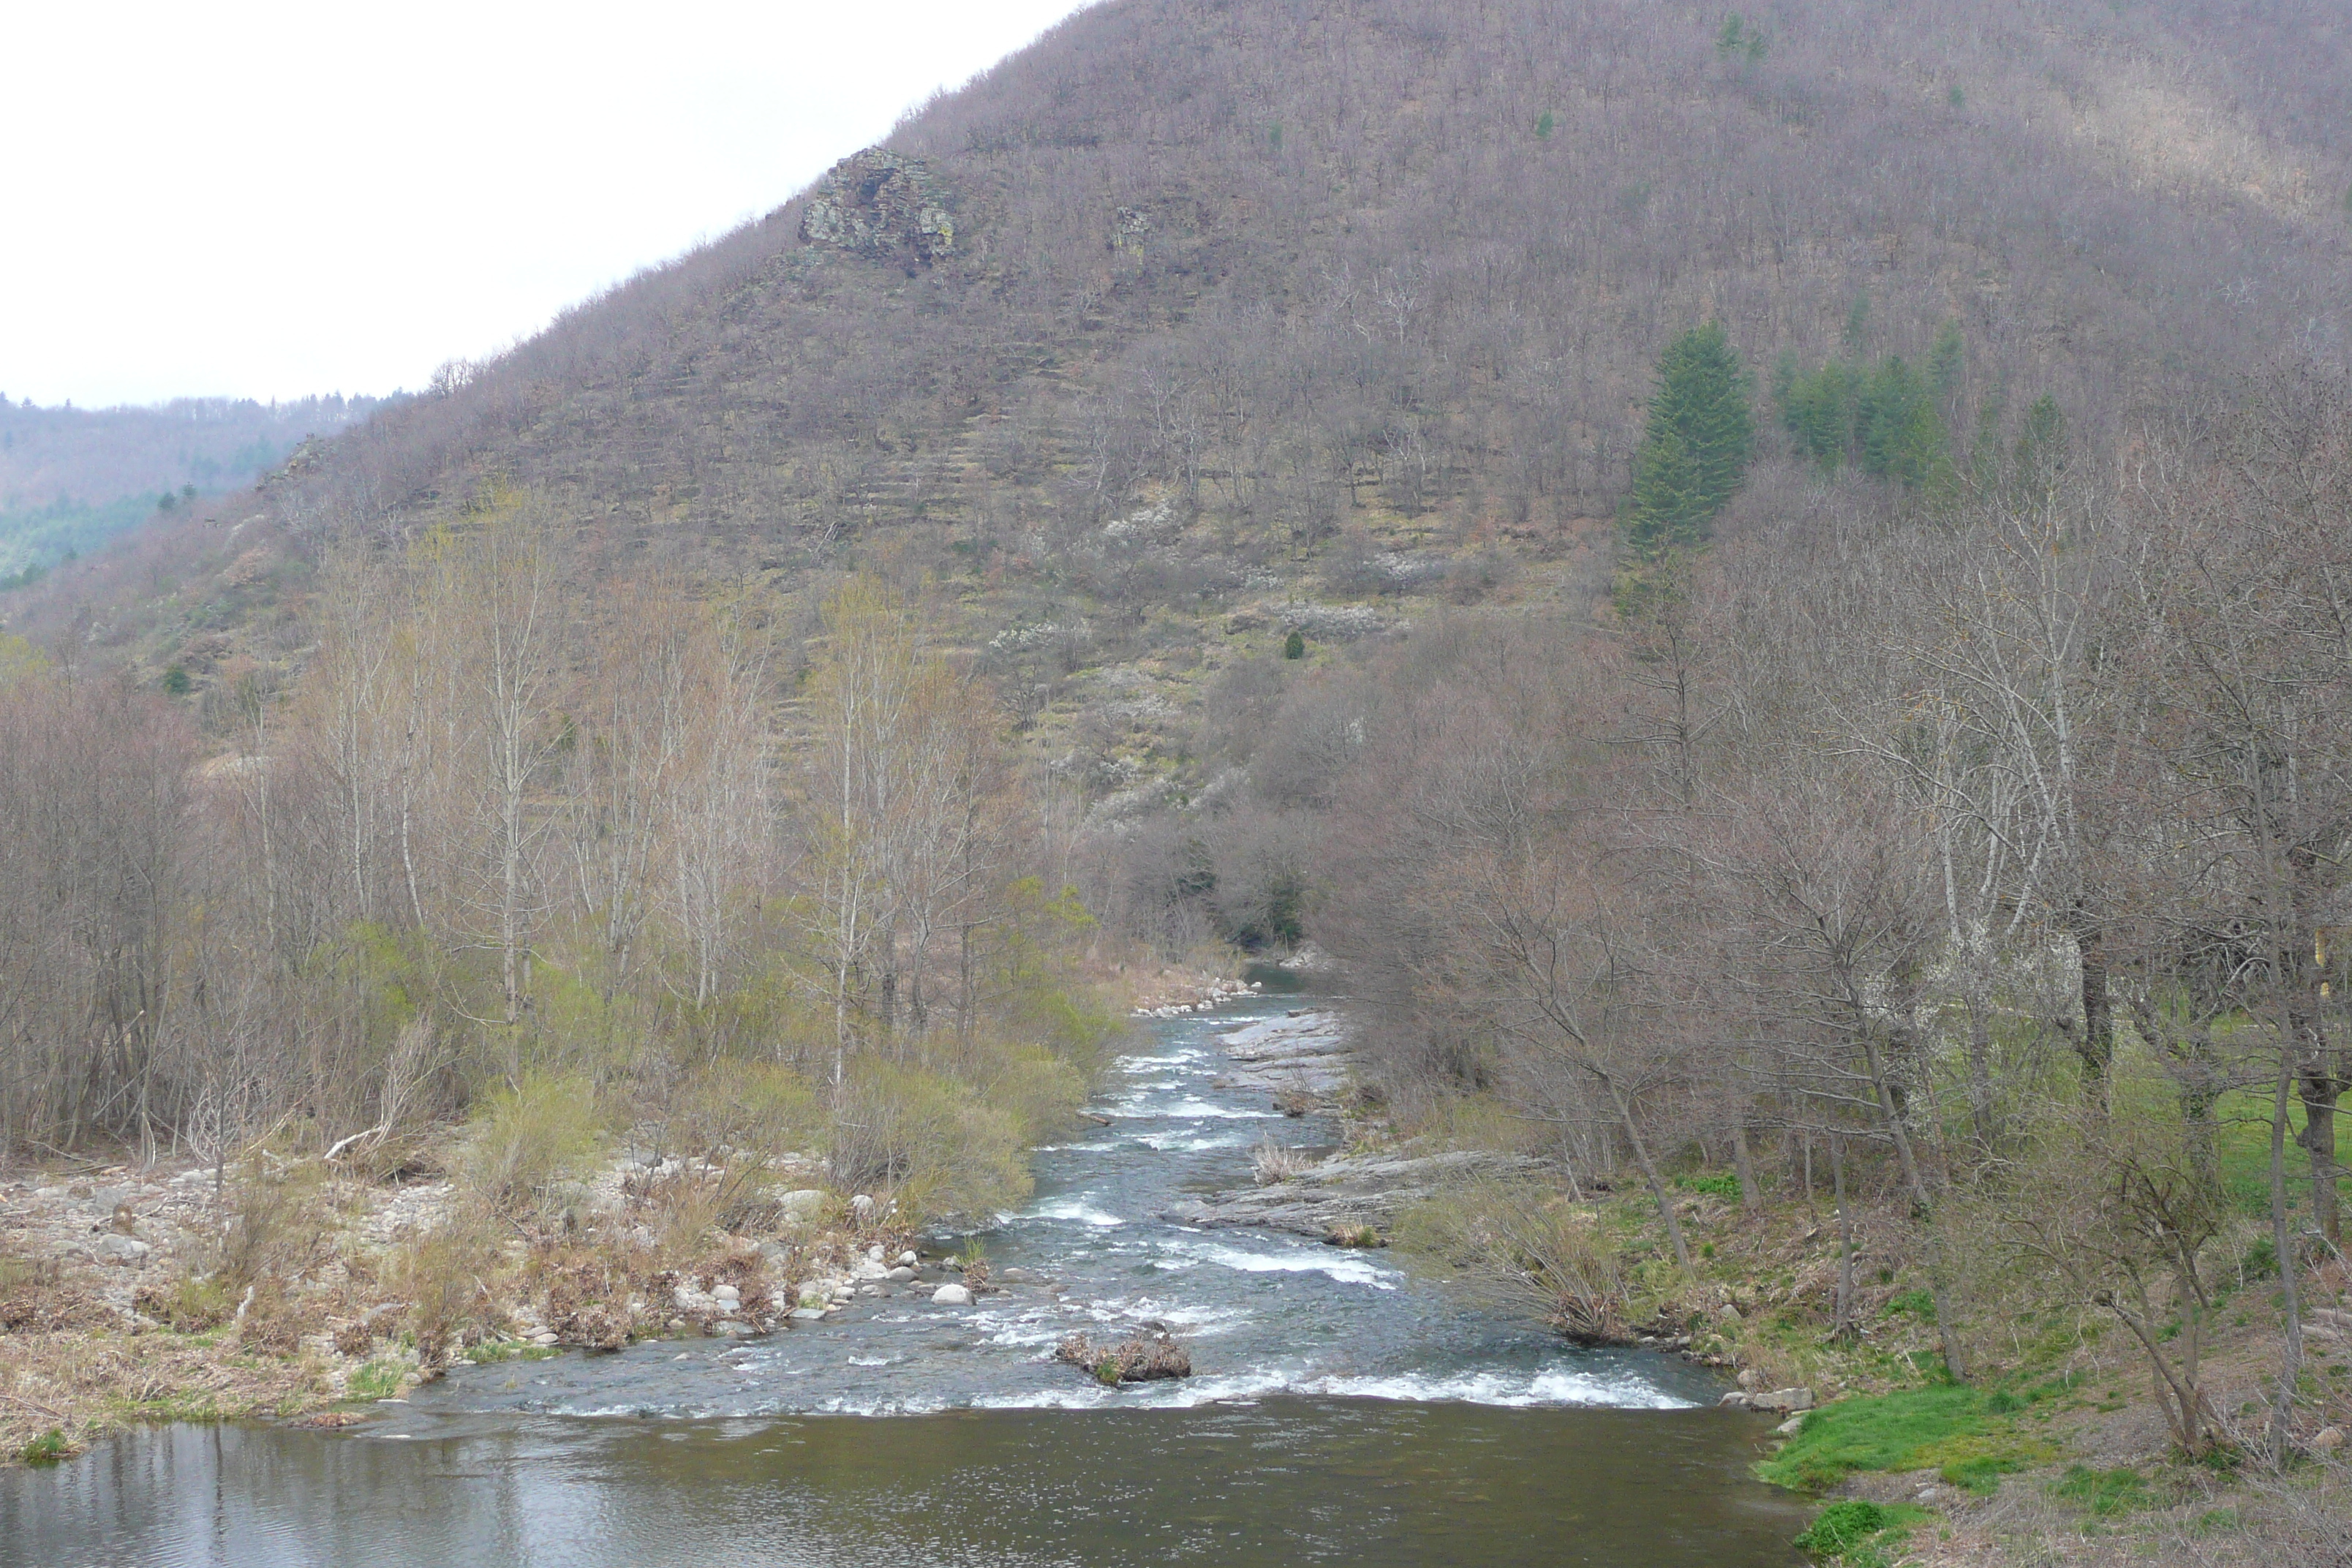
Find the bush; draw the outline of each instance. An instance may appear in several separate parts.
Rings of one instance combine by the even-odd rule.
[[[477,1206],[459,1208],[446,1224],[395,1257],[385,1271],[385,1286],[409,1303],[406,1321],[422,1359],[430,1364],[446,1351],[478,1340],[484,1330],[498,1327],[486,1282],[504,1263],[487,1213]]]
[[[297,1275],[318,1256],[328,1234],[321,1201],[326,1168],[317,1161],[278,1163],[265,1152],[257,1152],[237,1175],[230,1191],[232,1211],[218,1244],[215,1273],[223,1289],[233,1295],[259,1281],[289,1279]]]
[[[517,1089],[499,1092],[474,1118],[472,1140],[459,1168],[460,1186],[496,1211],[520,1215],[536,1212],[546,1203],[550,1187],[582,1170],[596,1152],[605,1131],[593,1084],[583,1077],[533,1074]]]
[[[1611,1342],[1622,1336],[1627,1290],[1615,1254],[1585,1212],[1540,1186],[1490,1182],[1467,1186],[1414,1206],[1400,1216],[1391,1239],[1403,1251],[1458,1270],[1472,1290],[1510,1307],[1538,1311],[1571,1339]]]
[[[905,1218],[989,1215],[1019,1201],[1030,1192],[1024,1130],[1014,1117],[947,1078],[881,1063],[857,1063],[843,1089],[827,1150],[835,1182],[853,1191],[890,1191]]]

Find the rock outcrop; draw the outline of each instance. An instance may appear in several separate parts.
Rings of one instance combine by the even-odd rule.
[[[824,176],[803,210],[800,233],[804,244],[928,266],[955,251],[955,219],[950,194],[922,162],[872,147],[844,160]]]
[[[1189,1353],[1163,1326],[1155,1323],[1126,1341],[1114,1345],[1096,1346],[1085,1334],[1074,1334],[1064,1340],[1055,1352],[1055,1360],[1082,1368],[1104,1384],[1189,1377],[1192,1374]]]
[[[1353,1246],[1366,1245],[1404,1208],[1435,1196],[1445,1187],[1467,1181],[1532,1174],[1541,1169],[1540,1163],[1523,1157],[1463,1150],[1423,1156],[1387,1154],[1331,1158],[1291,1178],[1254,1188],[1219,1193],[1179,1203],[1160,1214],[1169,1222],[1207,1227],[1255,1225]]]

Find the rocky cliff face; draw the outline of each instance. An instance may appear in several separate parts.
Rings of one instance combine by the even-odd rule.
[[[804,207],[800,236],[806,244],[884,257],[896,257],[926,266],[954,251],[955,227],[949,192],[922,162],[873,147],[845,159],[824,175]]]

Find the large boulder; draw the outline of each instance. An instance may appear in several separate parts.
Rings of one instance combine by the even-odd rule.
[[[830,1201],[830,1194],[820,1189],[801,1189],[781,1194],[776,1201],[779,1211],[787,1217],[811,1223],[822,1216]]]
[[[1103,1384],[1190,1377],[1192,1371],[1188,1352],[1165,1328],[1153,1324],[1133,1337],[1114,1345],[1097,1346],[1084,1333],[1069,1335],[1056,1349],[1055,1360],[1083,1369]]]

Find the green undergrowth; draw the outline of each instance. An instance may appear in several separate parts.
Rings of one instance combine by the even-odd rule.
[[[347,1385],[347,1397],[354,1401],[370,1402],[388,1397],[397,1392],[406,1369],[400,1363],[371,1361],[353,1372]]]
[[[1926,1510],[1906,1504],[1885,1505],[1856,1500],[1837,1501],[1825,1508],[1792,1543],[1822,1560],[1844,1563],[1849,1568],[1887,1568],[1895,1559],[1911,1528],[1930,1518]]]
[[[1800,1432],[1777,1454],[1759,1466],[1761,1477],[1771,1483],[1803,1491],[1822,1492],[1857,1471],[1936,1471],[1942,1480],[1984,1495],[1997,1489],[2000,1476],[2058,1457],[2052,1444],[2019,1429],[2014,1415],[1996,1409],[1994,1395],[1972,1387],[1946,1384],[1876,1395],[1856,1395],[1807,1414]]]
[[[76,1448],[59,1428],[52,1428],[25,1444],[17,1456],[25,1464],[37,1466],[54,1464],[72,1456]]]
[[[2129,1467],[2101,1471],[2075,1463],[2050,1488],[2053,1495],[2076,1504],[2094,1518],[2105,1518],[2155,1506],[2158,1500],[2149,1489],[2147,1479]]]

